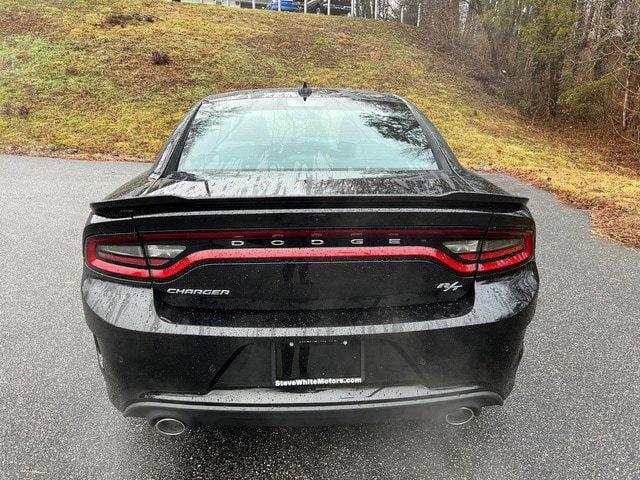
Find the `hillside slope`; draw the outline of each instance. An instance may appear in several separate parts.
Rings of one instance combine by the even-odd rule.
[[[3,0],[0,4],[0,147],[39,152],[78,150],[78,155],[97,154],[141,155],[151,158],[186,109],[201,97],[214,92],[251,88],[297,86],[304,80],[315,86],[358,88],[397,93],[418,105],[442,131],[463,163],[468,166],[508,171],[594,212],[594,228],[625,244],[640,246],[640,170],[638,160],[611,157],[611,148],[572,130],[557,131],[535,126],[485,92],[464,68],[427,49],[418,29],[409,26],[369,20],[245,10],[224,7],[178,4],[152,0],[68,0],[44,2],[17,0]]]

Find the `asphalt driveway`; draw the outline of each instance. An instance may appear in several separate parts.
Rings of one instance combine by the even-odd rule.
[[[503,176],[491,178],[511,192],[526,195],[538,223],[538,261],[542,282],[537,317],[530,326],[516,388],[504,408],[486,409],[478,420],[462,427],[416,423],[375,426],[329,427],[317,429],[267,428],[212,428],[193,432],[176,439],[157,436],[142,420],[124,419],[108,402],[95,357],[91,337],[82,317],[79,288],[82,259],[80,239],[90,200],[98,199],[146,167],[141,164],[71,161],[0,156],[0,415],[0,478],[120,479],[279,478],[330,478],[519,479],[564,478],[640,479],[640,251],[621,247],[590,234],[588,214],[562,205],[550,195]]]

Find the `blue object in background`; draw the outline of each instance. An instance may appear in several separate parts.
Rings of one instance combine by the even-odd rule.
[[[280,0],[280,7],[281,11],[290,12],[300,12],[299,6],[291,0]],[[278,11],[278,1],[276,0],[266,6],[266,10],[271,10]]]

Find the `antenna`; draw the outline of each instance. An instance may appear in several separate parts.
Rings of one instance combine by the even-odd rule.
[[[312,91],[308,86],[307,81],[303,82],[303,86],[298,91],[299,95],[303,98],[304,102],[312,93]]]

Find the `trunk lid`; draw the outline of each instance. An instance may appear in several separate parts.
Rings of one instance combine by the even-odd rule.
[[[494,191],[476,192],[458,176],[437,171],[424,172],[348,173],[333,172],[329,175],[292,172],[271,172],[266,176],[250,173],[204,175],[178,174],[157,180],[144,188],[137,186],[134,193],[91,205],[101,215],[132,214],[146,251],[157,301],[171,307],[194,310],[328,310],[425,305],[456,302],[472,293],[476,264],[474,259],[464,259],[444,246],[448,241],[483,240],[495,209],[521,209],[525,200]],[[167,252],[179,252],[169,259]]]

